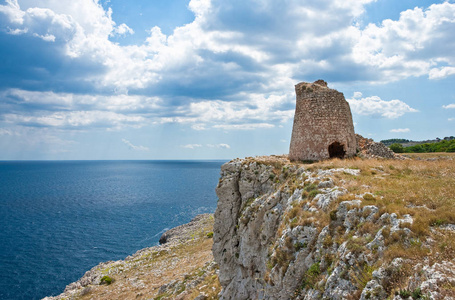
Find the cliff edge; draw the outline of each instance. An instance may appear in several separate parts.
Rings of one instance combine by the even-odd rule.
[[[454,207],[455,166],[452,161],[427,162],[391,160],[331,160],[313,164],[291,163],[286,156],[268,156],[234,160],[222,166],[220,180],[216,190],[219,200],[215,214],[213,255],[219,266],[219,280],[223,288],[219,299],[455,299],[455,224]]]

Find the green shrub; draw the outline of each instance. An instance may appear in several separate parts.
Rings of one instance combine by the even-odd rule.
[[[310,266],[310,267],[307,271],[303,279],[302,284],[302,289],[307,288],[313,288],[316,283],[318,278],[321,273],[320,268],[320,262],[317,262]]]
[[[320,193],[320,191],[316,189],[317,190],[311,190],[313,191],[309,192],[308,197],[309,199],[313,199],[316,195]]]
[[[114,279],[109,276],[106,275],[102,277],[100,281],[100,284],[104,284],[109,285],[114,282]]]
[[[395,143],[389,146],[389,147],[393,152],[398,153],[402,153],[404,152],[404,148],[401,144],[397,143]]]
[[[215,233],[212,232],[208,232],[207,235],[208,238],[213,238],[213,234]]]
[[[423,296],[421,289],[419,287],[415,289],[412,293],[412,298],[415,299],[421,299]]]
[[[400,290],[399,293],[398,293],[401,298],[406,299],[410,297],[411,296],[411,292],[407,290]]]

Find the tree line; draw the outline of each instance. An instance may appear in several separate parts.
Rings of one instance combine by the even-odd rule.
[[[389,146],[390,149],[396,153],[417,153],[440,152],[455,152],[455,139],[450,140],[442,140],[438,142],[432,143],[425,143],[407,147],[403,147],[400,143],[394,143]]]

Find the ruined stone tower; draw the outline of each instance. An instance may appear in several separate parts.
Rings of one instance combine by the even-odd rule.
[[[321,79],[313,83],[300,83],[295,86],[296,94],[296,107],[289,156],[289,160],[321,160],[336,157],[343,158],[352,156],[356,154],[356,140],[350,107],[343,94],[333,89],[328,88],[326,82]]]

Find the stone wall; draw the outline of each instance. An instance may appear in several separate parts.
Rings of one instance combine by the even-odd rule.
[[[289,156],[290,160],[318,160],[327,159],[333,157],[350,157],[356,155],[356,142],[354,129],[350,107],[343,94],[333,89],[328,88],[326,82],[319,80],[313,83],[300,83],[295,86],[296,94],[296,107]]]

